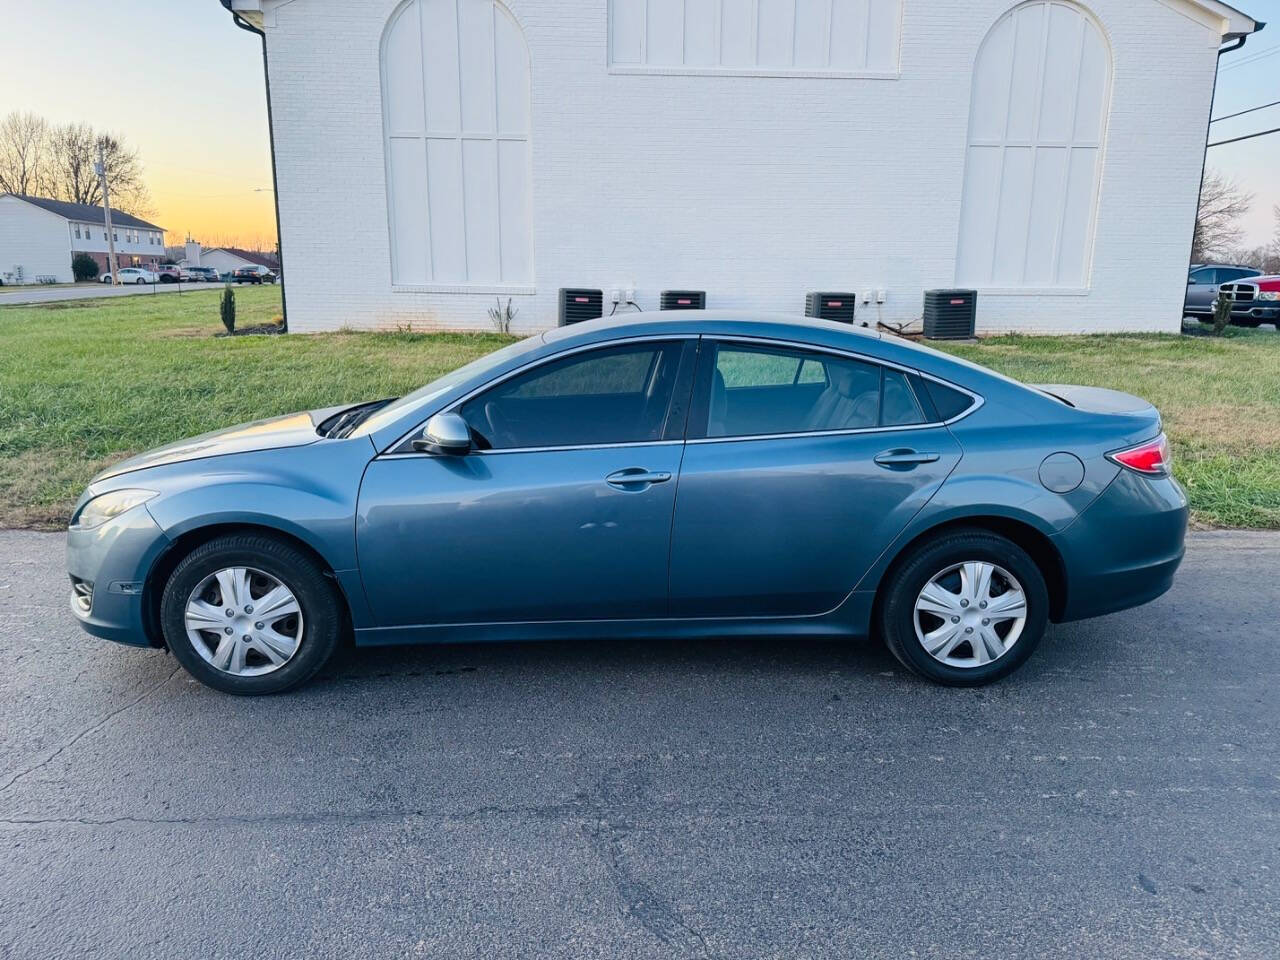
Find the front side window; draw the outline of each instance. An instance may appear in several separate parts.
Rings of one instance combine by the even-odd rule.
[[[667,423],[682,350],[682,341],[624,345],[579,354],[538,366],[527,374],[516,376],[467,401],[459,411],[471,428],[475,444],[481,449],[512,449],[660,441],[669,432]]]
[[[1217,270],[1210,268],[1193,271],[1190,275],[1191,282],[1195,284],[1212,284],[1217,282]]]
[[[837,431],[915,425],[926,421],[907,376],[873,363],[825,354],[726,343],[713,347],[713,359],[709,363],[705,436],[709,438]]]

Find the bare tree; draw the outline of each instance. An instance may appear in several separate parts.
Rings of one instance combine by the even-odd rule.
[[[43,177],[48,148],[48,128],[44,119],[34,113],[13,111],[0,121],[0,192],[28,195],[38,194],[44,185]]]
[[[1238,245],[1244,232],[1239,219],[1248,211],[1254,195],[1217,171],[1207,170],[1203,179],[1193,241],[1192,262],[1204,262]]]
[[[101,187],[95,169],[99,145],[103,148],[114,208],[142,216],[150,215],[150,196],[144,181],[141,160],[136,150],[128,146],[117,136],[96,132],[86,123],[70,123],[53,128],[49,137],[50,148],[48,184],[54,198],[83,204],[98,205],[102,203]]]

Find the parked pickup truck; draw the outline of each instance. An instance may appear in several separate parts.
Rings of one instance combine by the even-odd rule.
[[[1263,323],[1273,323],[1280,331],[1280,275],[1257,276],[1220,284],[1218,297],[1232,302],[1231,321],[1233,325],[1256,327]]]

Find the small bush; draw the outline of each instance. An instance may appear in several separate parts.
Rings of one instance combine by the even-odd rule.
[[[235,295],[231,285],[227,284],[224,288],[224,292],[220,302],[220,314],[221,320],[228,334],[234,334],[236,316]]]
[[[99,267],[94,258],[83,252],[74,255],[71,265],[75,281],[84,281],[97,279],[99,272]]]

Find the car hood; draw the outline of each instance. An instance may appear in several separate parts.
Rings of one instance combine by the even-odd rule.
[[[316,442],[320,439],[316,426],[343,406],[297,413],[252,422],[212,432],[159,447],[113,465],[94,478],[94,482],[145,468],[223,455],[301,446]]]

